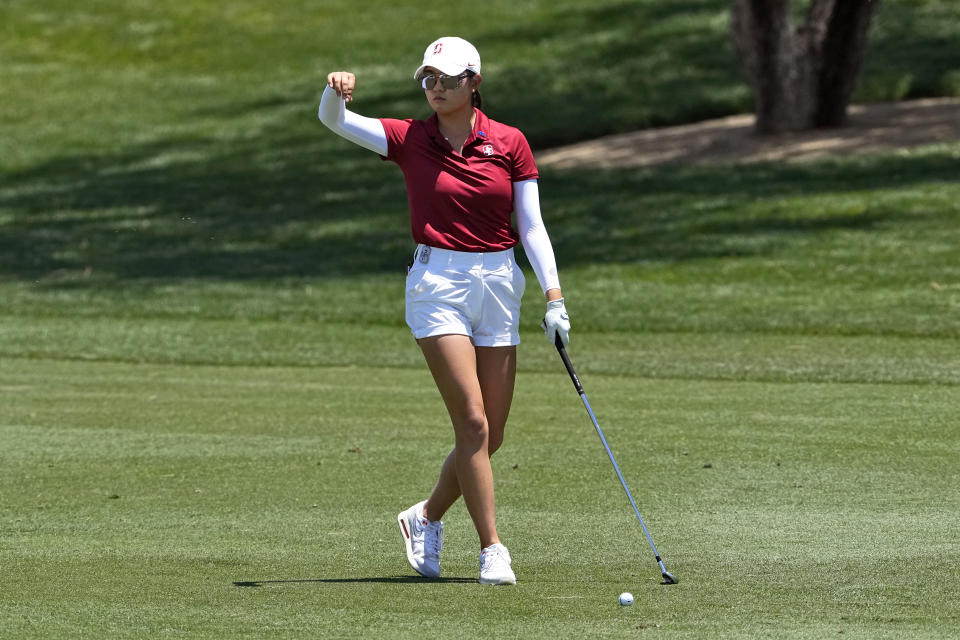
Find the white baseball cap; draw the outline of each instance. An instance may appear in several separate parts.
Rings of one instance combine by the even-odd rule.
[[[431,66],[437,69],[442,73],[448,75],[459,75],[468,69],[479,75],[481,68],[481,60],[477,50],[470,42],[458,37],[441,37],[429,45],[425,50],[421,66],[417,69],[414,75],[415,80],[419,78],[425,67]]]

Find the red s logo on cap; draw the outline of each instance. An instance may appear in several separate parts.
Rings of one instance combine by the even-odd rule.
[[[433,53],[433,55],[438,55],[442,52],[443,43],[437,43],[434,48]]]

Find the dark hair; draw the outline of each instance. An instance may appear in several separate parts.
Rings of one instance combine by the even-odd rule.
[[[479,91],[475,89],[472,94],[472,105],[478,109],[482,109],[482,99]],[[466,72],[468,79],[471,79],[477,74],[471,70],[467,70]]]

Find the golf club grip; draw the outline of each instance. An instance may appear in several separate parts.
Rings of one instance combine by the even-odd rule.
[[[584,391],[576,372],[566,351],[559,333],[555,336],[555,346],[579,395],[583,395]]]

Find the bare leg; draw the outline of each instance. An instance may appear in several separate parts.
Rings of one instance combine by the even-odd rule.
[[[512,402],[515,382],[516,366],[516,347],[476,347],[477,372],[483,398],[484,411],[487,418],[489,434],[488,443],[488,452],[491,457],[502,444],[507,420]],[[456,453],[455,448],[443,463],[438,481],[424,509],[425,515],[433,520],[439,520],[461,495],[454,462]]]
[[[461,493],[479,535],[482,548],[499,542],[496,530],[493,478],[489,454],[500,445],[512,395],[515,372],[515,348],[475,348],[469,336],[446,335],[419,340],[420,345],[451,418],[455,433],[455,447],[442,466],[439,480],[425,508],[425,516],[438,520]]]

